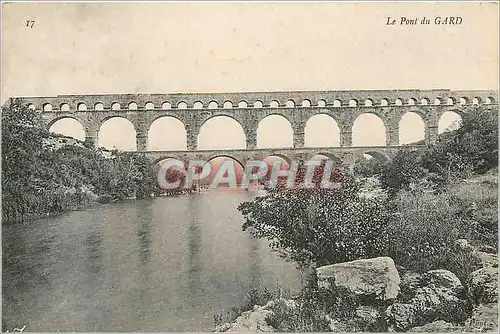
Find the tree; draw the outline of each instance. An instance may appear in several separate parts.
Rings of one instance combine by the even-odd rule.
[[[318,188],[306,189],[269,189],[267,195],[257,198],[252,201],[242,203],[238,208],[246,218],[242,230],[247,230],[255,237],[268,239],[272,248],[279,251],[285,259],[296,262],[300,267],[304,267],[311,263],[321,265],[352,260],[377,255],[380,248],[380,234],[386,223],[387,214],[381,201],[359,197],[357,186],[352,178],[342,176],[342,186],[335,190]]]

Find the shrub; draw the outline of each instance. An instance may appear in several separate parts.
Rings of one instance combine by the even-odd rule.
[[[417,184],[424,181],[427,174],[427,171],[422,167],[421,160],[421,152],[404,149],[398,151],[393,160],[384,166],[380,179],[382,187],[387,190],[391,196],[395,195],[400,189],[408,189],[413,184]]]
[[[356,176],[368,177],[380,175],[383,171],[385,163],[384,163],[379,160],[375,158],[368,159],[363,156],[360,160],[358,160],[354,166],[354,172]]]
[[[456,240],[462,238],[468,239],[474,232],[475,226],[470,218],[462,213],[460,204],[456,202],[451,193],[431,194],[419,193],[407,191],[401,191],[394,200],[394,213],[386,227],[384,236],[387,255],[393,258],[396,263],[412,271],[423,272],[433,269],[446,269],[452,271],[462,280],[471,272],[479,267],[477,259],[470,251],[462,250],[455,245]]]

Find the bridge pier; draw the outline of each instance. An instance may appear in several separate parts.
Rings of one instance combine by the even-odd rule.
[[[249,149],[253,149],[257,148],[257,139],[256,132],[254,136],[253,134],[249,135],[247,133],[246,138],[246,148]]]
[[[352,146],[352,132],[348,131],[346,131],[340,133],[340,147],[348,147]]]
[[[148,140],[147,135],[141,134],[137,134],[136,137],[136,141],[137,151],[147,151],[148,149],[147,144],[148,146]]]
[[[293,139],[293,147],[296,148],[303,148],[305,143],[305,137],[304,132],[294,132]]]
[[[97,148],[97,137],[95,136],[87,136],[86,134],[85,139],[85,141],[84,142],[87,147],[90,148],[94,149]]]
[[[426,144],[431,144],[435,143],[438,137],[438,127],[437,125],[435,126],[430,126],[426,128],[426,135],[425,133]]]
[[[387,146],[399,146],[399,133],[398,128],[388,128],[386,134],[386,140]]]

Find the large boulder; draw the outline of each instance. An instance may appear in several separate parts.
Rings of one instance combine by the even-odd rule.
[[[485,267],[471,273],[467,278],[468,292],[471,299],[476,305],[486,303],[494,303],[498,301],[498,268],[492,267]]]
[[[370,303],[374,301],[382,301],[393,300],[398,296],[399,290],[400,277],[392,259],[388,257],[377,257],[379,258],[364,259],[324,266],[316,269],[318,280],[318,287],[325,288],[337,292],[345,293],[362,303]]]
[[[388,307],[386,311],[386,318],[389,325],[394,329],[400,331],[405,331],[413,327],[420,326],[436,320],[442,320],[453,323],[464,322],[470,310],[470,306],[466,298],[465,289],[458,278],[452,272],[445,270],[431,270],[422,275],[420,283],[415,281],[419,276],[415,275],[413,279],[405,281],[410,283],[415,287],[415,291],[403,302],[396,303]]]

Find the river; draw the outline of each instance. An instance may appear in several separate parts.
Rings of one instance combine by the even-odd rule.
[[[211,331],[214,326],[213,316],[240,305],[246,291],[253,287],[267,287],[275,290],[277,285],[295,291],[300,288],[300,275],[293,265],[285,262],[269,249],[265,240],[257,240],[241,229],[243,218],[237,208],[238,204],[255,196],[253,192],[219,190],[186,196],[134,201],[98,206],[20,225],[2,227],[3,251],[3,329],[12,331],[25,325],[27,331]]]

